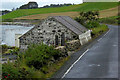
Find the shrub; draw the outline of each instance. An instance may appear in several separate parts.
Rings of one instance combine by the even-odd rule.
[[[6,45],[1,45],[0,46],[2,46],[2,53],[5,53],[10,47]]]
[[[49,77],[54,71],[54,70],[53,69],[55,68],[56,71],[56,68],[57,70],[59,65],[56,65],[58,63],[54,63],[56,62],[60,59],[62,58],[59,58],[64,56],[60,54],[62,54],[62,53],[55,49],[54,48],[53,46],[48,46],[44,44],[38,44],[36,45],[34,44],[30,46],[29,45],[28,50],[24,51],[26,52],[20,53],[19,52],[18,57],[16,62],[15,63],[11,63],[3,64],[3,79],[7,79],[8,80],[8,78],[12,79],[13,80],[17,80],[14,78],[17,78],[19,80],[20,77],[20,80],[23,78],[43,78],[47,77],[46,74],[49,74]],[[53,71],[53,72],[50,72],[49,69],[53,70]],[[53,68],[52,68],[50,67],[55,67]],[[55,64],[56,66],[54,66]]]
[[[105,25],[101,25],[99,22],[101,21],[102,23],[102,19],[98,20],[99,18],[99,11],[88,11],[86,12],[80,12],[80,16],[75,18],[76,21],[83,25],[87,28],[92,30],[92,34],[91,32],[92,37],[93,37],[97,36],[106,31],[107,31],[108,27]],[[109,22],[112,23],[112,20]],[[105,21],[104,19],[103,21]]]
[[[99,18],[99,12],[97,11],[89,11],[85,12],[80,12],[80,16],[75,18],[75,20],[82,24],[86,22],[93,21],[97,21]]]
[[[34,45],[29,46],[28,50],[26,50],[24,54],[18,56],[22,57],[24,55],[23,59],[24,58],[26,62],[26,63],[29,67],[33,67],[32,66],[37,69],[39,69],[45,65],[47,65],[52,59],[53,57],[56,61],[57,58],[58,60],[60,56],[61,56],[58,50],[55,50],[54,47],[45,45],[45,44],[36,45],[32,44]]]
[[[15,47],[9,51],[11,52],[9,53],[18,54],[19,50],[19,48]]]
[[[79,17],[81,16],[75,18],[75,20],[81,24],[84,25],[84,22],[87,20],[83,17]]]
[[[85,25],[86,27],[90,29],[91,28],[99,27],[101,25],[96,21],[89,21],[91,22],[87,22]]]
[[[13,53],[13,54],[17,54],[19,50],[19,48],[15,47],[13,47],[5,45],[0,45],[2,48],[2,54]]]
[[[3,64],[2,67],[2,78],[5,79],[12,78],[14,80],[16,78],[25,78],[28,73],[24,68],[21,68],[17,66],[13,63],[6,63],[8,64]]]

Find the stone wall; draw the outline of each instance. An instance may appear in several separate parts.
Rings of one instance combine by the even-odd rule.
[[[55,48],[55,49],[59,50],[62,56],[68,56],[68,51],[66,47],[67,46],[59,46]]]
[[[65,39],[65,41],[70,41],[76,39],[78,39],[79,36],[74,33],[63,25],[54,19],[55,18],[50,17],[48,18],[44,21],[38,26],[36,26],[21,37],[20,38],[20,49],[24,49],[25,46],[27,47],[28,45],[33,44],[37,44],[43,42],[44,44],[51,45],[55,45],[55,39],[56,41],[55,37],[57,34],[58,38],[58,44],[61,45],[61,39],[62,41],[61,37],[62,33],[64,33]],[[22,47],[23,45],[24,47]]]
[[[66,48],[67,46],[68,51],[74,51],[79,48],[80,48],[81,45],[79,40],[73,40],[71,41],[66,43]]]
[[[60,50],[62,55],[65,56],[71,55],[72,54],[77,50],[79,49],[81,45],[79,40],[73,40],[68,42],[67,42],[65,46],[60,46],[55,48],[55,49]]]

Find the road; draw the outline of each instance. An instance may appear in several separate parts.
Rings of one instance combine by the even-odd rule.
[[[115,26],[109,25],[110,30],[104,35],[99,39],[98,39],[96,44],[95,44],[90,48],[86,51],[85,50],[84,55],[80,56],[78,60],[75,61],[77,62],[74,62],[62,76],[62,78],[118,78],[118,26]]]

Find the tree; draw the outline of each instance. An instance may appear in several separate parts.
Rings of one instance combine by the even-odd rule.
[[[99,18],[99,12],[97,11],[89,11],[85,12],[81,12],[80,13],[79,12],[80,16],[75,18],[75,20],[84,25],[86,22],[93,21],[97,21]]]

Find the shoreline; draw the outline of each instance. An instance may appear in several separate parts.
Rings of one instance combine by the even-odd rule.
[[[17,22],[0,22],[0,25],[15,25],[27,27],[36,26],[30,23]]]

